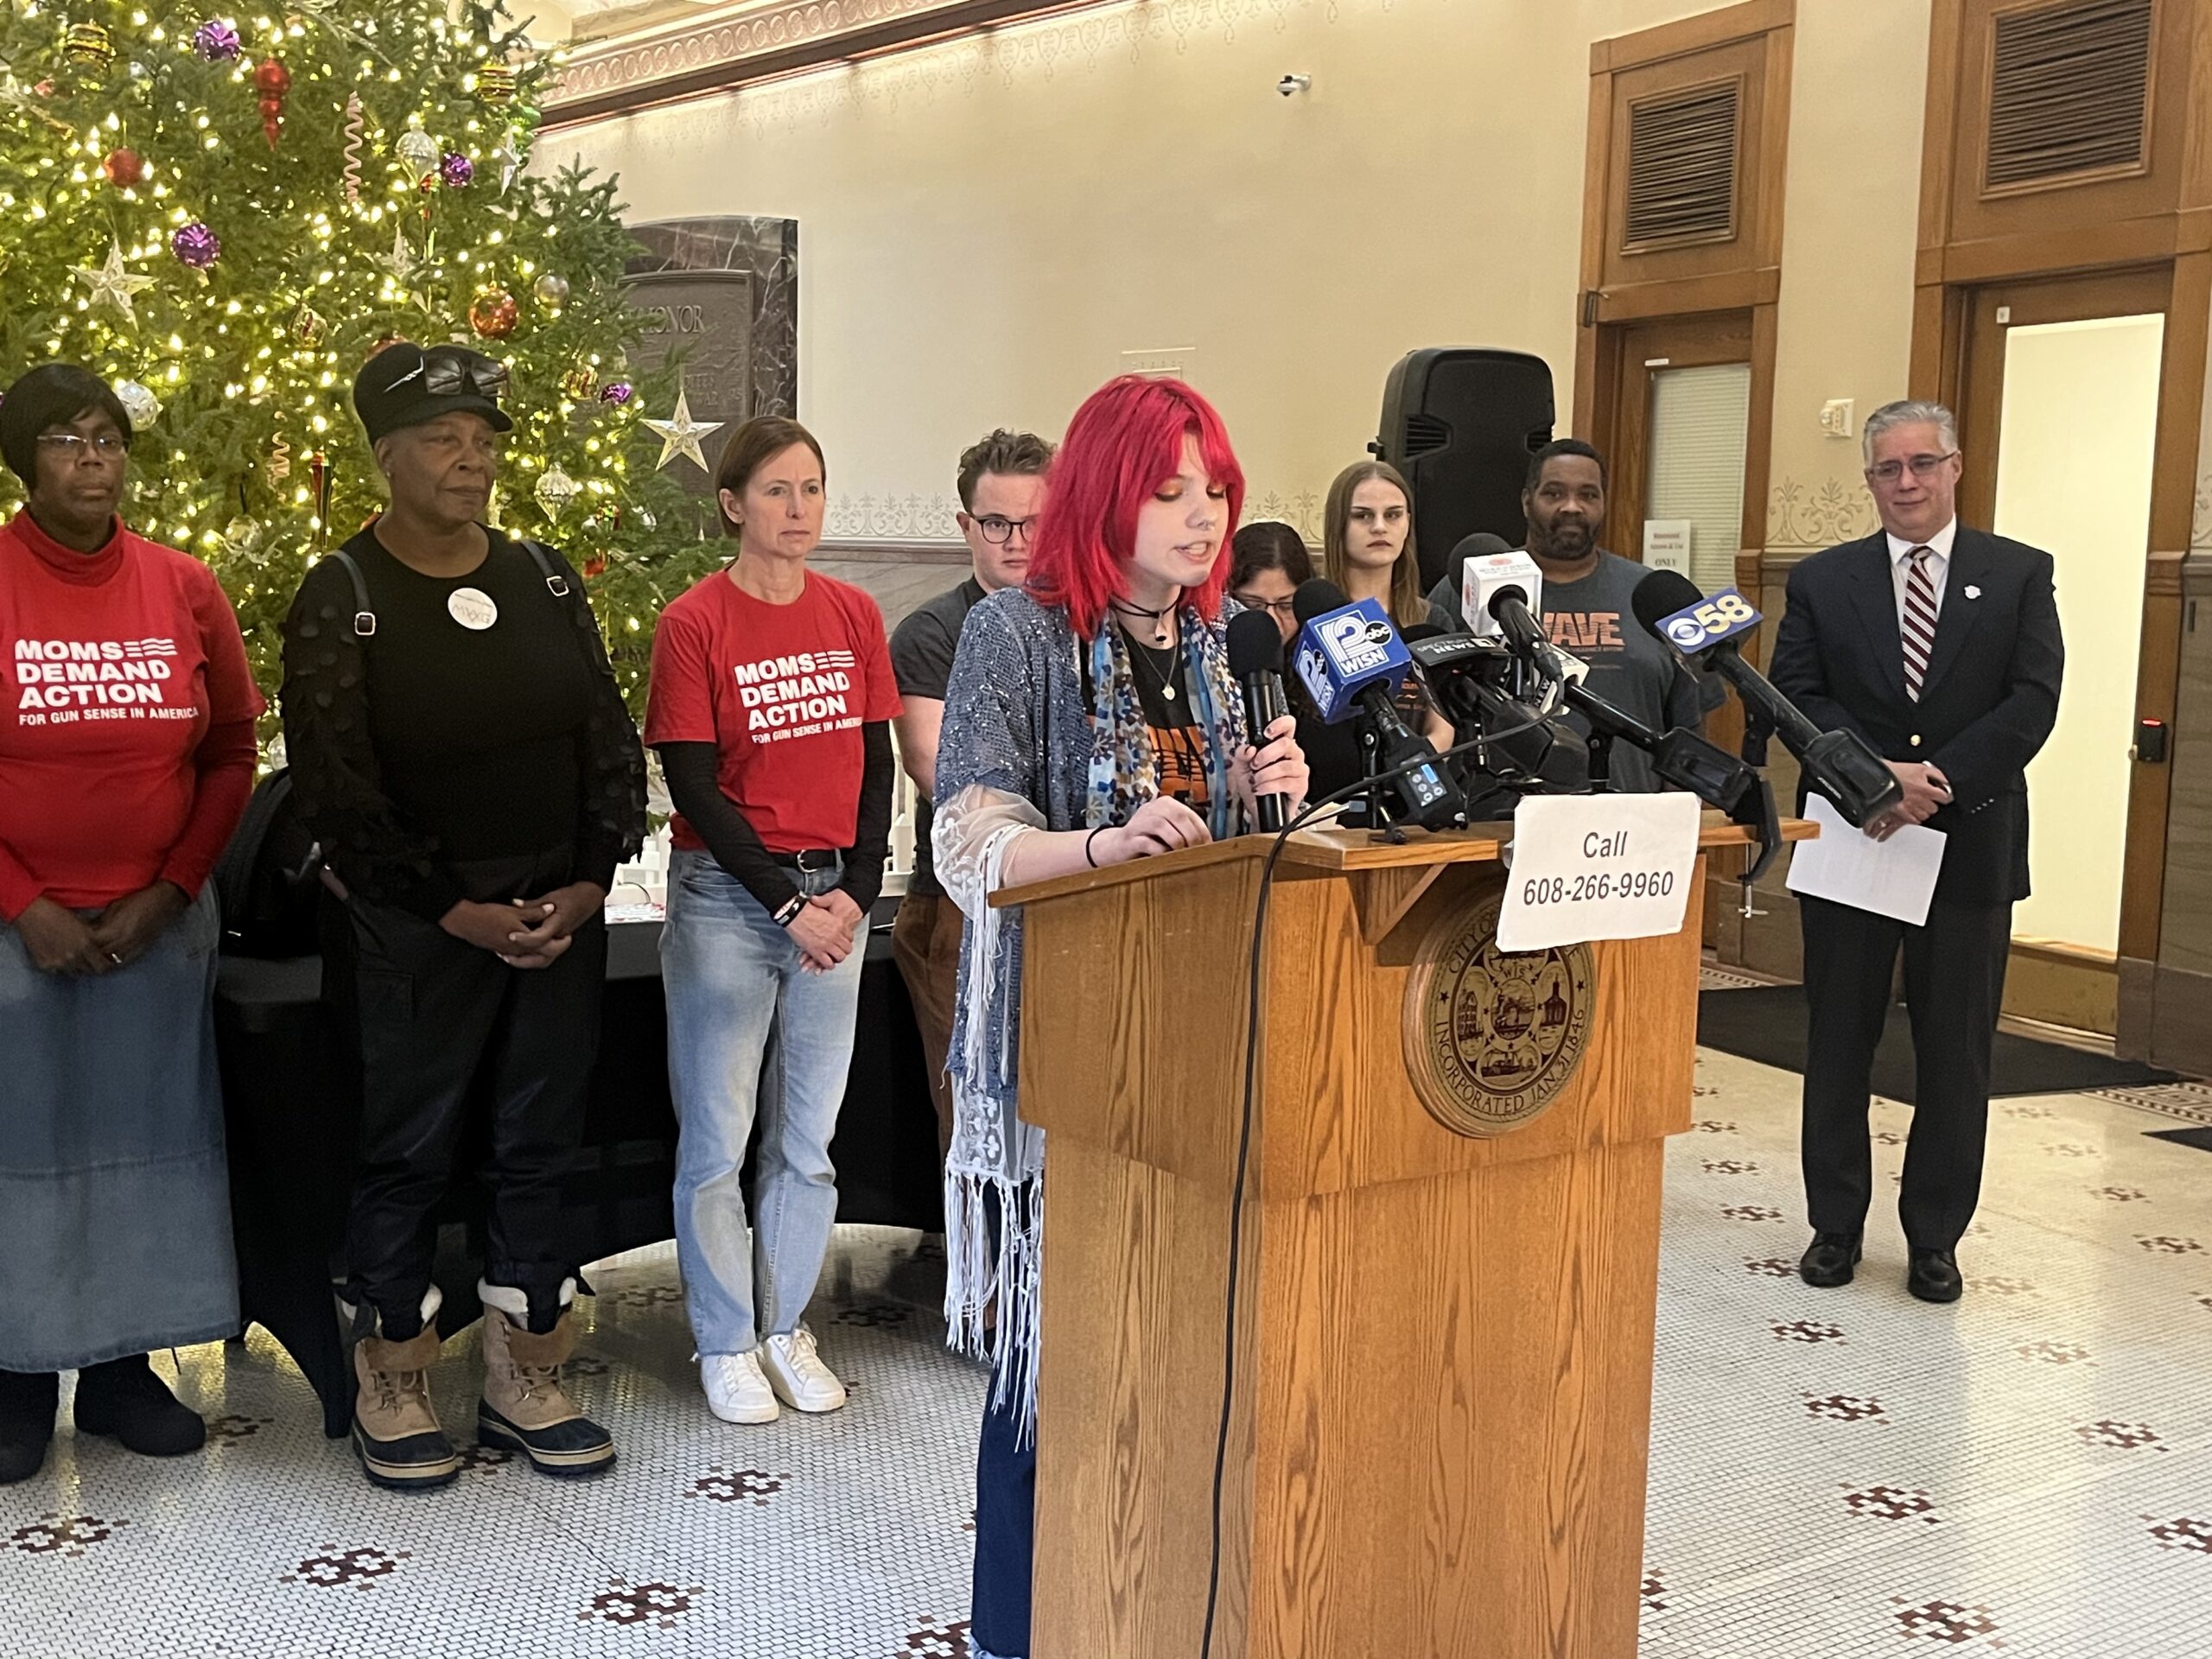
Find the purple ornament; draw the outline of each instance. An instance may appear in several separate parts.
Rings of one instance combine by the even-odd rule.
[[[241,39],[233,23],[229,19],[212,18],[200,24],[194,32],[191,40],[193,49],[203,60],[212,63],[234,60],[241,54]]]
[[[602,402],[616,407],[626,406],[635,395],[633,385],[626,381],[615,381],[602,386],[599,395]]]
[[[175,257],[188,269],[203,271],[217,261],[222,252],[219,238],[204,223],[194,221],[178,230],[172,238],[172,251]]]
[[[444,154],[440,164],[440,171],[446,187],[453,188],[465,188],[473,182],[475,172],[474,166],[468,157],[456,151]]]

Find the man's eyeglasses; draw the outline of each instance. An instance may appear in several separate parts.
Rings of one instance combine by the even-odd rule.
[[[1026,541],[1033,539],[1034,527],[1039,521],[1036,516],[1015,520],[995,513],[971,519],[986,542],[1001,545],[1009,542],[1018,530]]]
[[[89,453],[105,461],[118,460],[128,453],[130,443],[118,434],[103,434],[91,437],[71,432],[48,432],[38,435],[36,442],[42,448],[74,463]]]
[[[1295,604],[1294,596],[1271,601],[1251,594],[1236,593],[1230,595],[1248,609],[1268,612],[1283,620],[1295,620]]]
[[[1870,479],[1885,485],[1896,485],[1908,468],[1916,479],[1924,480],[1933,476],[1944,464],[1954,458],[1957,451],[1941,454],[1918,454],[1902,461],[1893,459],[1883,461],[1867,468],[1866,474]]]
[[[428,394],[441,397],[459,395],[467,391],[495,402],[509,387],[509,372],[504,364],[488,359],[455,357],[427,357],[418,367],[400,377],[385,389],[388,393],[419,377]]]

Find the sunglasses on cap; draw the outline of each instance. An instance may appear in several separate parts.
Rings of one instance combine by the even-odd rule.
[[[496,402],[509,387],[509,372],[504,364],[478,356],[425,356],[422,362],[385,388],[386,395],[420,378],[426,394],[441,397],[470,393]]]

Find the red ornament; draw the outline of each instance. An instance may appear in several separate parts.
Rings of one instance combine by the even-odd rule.
[[[111,183],[120,189],[134,187],[144,179],[146,169],[143,157],[134,149],[119,148],[108,152],[102,162],[103,170]]]
[[[518,307],[512,294],[502,289],[493,287],[480,290],[468,308],[467,319],[474,332],[480,336],[496,340],[504,340],[513,333],[518,322]]]
[[[582,575],[588,580],[594,580],[603,575],[608,567],[608,560],[605,555],[595,555],[587,558],[582,566]]]
[[[291,78],[286,67],[278,60],[272,57],[263,60],[253,73],[265,137],[272,151],[276,148],[284,112],[285,100],[291,86]]]

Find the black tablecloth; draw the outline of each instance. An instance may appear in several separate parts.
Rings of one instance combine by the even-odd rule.
[[[226,957],[219,970],[214,1014],[226,1104],[232,1205],[244,1319],[262,1325],[289,1351],[323,1402],[327,1433],[345,1433],[353,1397],[331,1293],[333,1256],[342,1241],[354,1136],[350,1101],[320,1001],[321,961],[311,957],[279,962]],[[657,922],[620,924],[612,927],[602,1038],[593,1079],[582,1149],[564,1187],[575,1257],[586,1262],[671,1237],[675,1127],[669,1088]],[[891,955],[888,925],[896,899],[878,905],[863,969],[855,1057],[832,1154],[838,1171],[840,1220],[939,1230],[943,1213],[935,1114],[911,1005]],[[446,1299],[439,1325],[450,1332],[476,1318],[483,1192],[471,1181],[454,1195],[443,1218],[437,1276]]]

